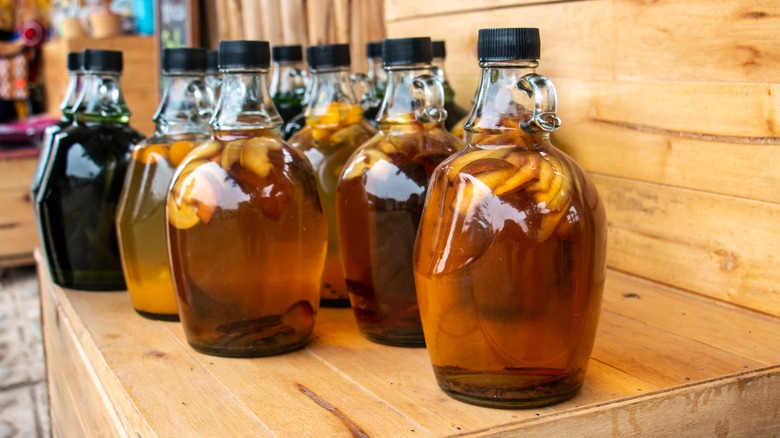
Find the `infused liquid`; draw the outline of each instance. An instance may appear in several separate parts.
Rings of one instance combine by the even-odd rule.
[[[313,165],[317,179],[319,194],[328,223],[329,238],[321,288],[321,297],[323,305],[337,305],[343,302],[349,306],[349,295],[344,276],[344,269],[338,236],[338,228],[336,208],[336,191],[339,177],[347,160],[357,148],[374,134],[375,130],[362,120],[362,108],[358,105],[350,105],[332,101],[325,111],[314,115],[306,120],[307,126],[290,140],[291,145],[302,151]]]
[[[115,227],[115,215],[130,154],[130,148],[144,137],[125,124],[106,122],[84,122],[63,131],[58,135],[40,191],[38,201],[44,233],[44,243],[55,283],[65,287],[88,290],[122,290],[126,287],[122,271]]]
[[[446,162],[436,173],[419,236],[415,264],[415,277],[427,346],[440,387],[454,397],[468,402],[497,407],[530,407],[550,404],[573,396],[582,385],[597,326],[605,269],[606,218],[594,185],[568,156],[537,136],[523,133],[516,120],[504,120],[505,130],[481,131],[470,136],[469,147]]]
[[[168,189],[176,167],[195,146],[194,141],[176,141],[168,144],[141,144],[134,148],[128,171],[127,183],[117,215],[117,228],[120,238],[124,271],[128,290],[135,310],[143,315],[155,318],[177,320],[178,316],[176,300],[171,277],[167,252],[165,211]]]
[[[327,224],[321,209],[311,166],[302,153],[283,143],[277,130],[215,131],[215,140],[198,147],[185,159],[174,179],[167,205],[169,249],[180,314],[189,343],[195,348],[206,353],[225,356],[258,356],[276,354],[303,346],[310,339],[319,302],[320,281],[326,248]]]
[[[364,336],[373,341],[395,345],[421,346],[425,344],[423,336],[413,278],[412,258],[417,231],[427,191],[428,181],[436,166],[461,146],[436,123],[425,125],[415,120],[402,124],[383,123],[381,132],[358,150],[343,174],[338,190],[340,240],[350,298],[359,327]]]

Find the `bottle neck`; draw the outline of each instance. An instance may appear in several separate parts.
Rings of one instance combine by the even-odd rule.
[[[503,61],[501,62],[482,63],[482,74],[477,93],[474,98],[475,104],[465,124],[465,129],[470,135],[482,133],[486,134],[510,130],[518,130],[533,117],[535,106],[534,98],[530,93],[518,88],[518,84],[524,76],[535,73],[538,62],[534,61]]]
[[[282,62],[273,62],[273,73],[270,88],[271,95],[274,99],[282,97],[289,97],[302,99],[305,92],[307,80],[307,74],[300,61],[286,61]]]
[[[189,73],[182,74],[167,74],[162,77],[164,86],[160,103],[154,118],[156,126],[156,135],[169,135],[193,133],[200,134],[210,134],[210,128],[207,123],[211,115],[213,103],[213,97],[205,82],[205,74]]]
[[[212,118],[210,123],[213,130],[279,129],[283,122],[275,107],[268,90],[268,73],[266,69],[232,69],[222,71],[222,82],[220,88],[220,95]]]
[[[447,79],[445,70],[444,66],[445,58],[433,58],[432,65],[432,69],[433,73],[442,84],[444,91],[445,97],[445,101],[448,105],[454,102],[454,92],[449,83]]]
[[[84,83],[79,97],[73,111],[73,119],[78,122],[95,122],[128,124],[131,114],[125,102],[120,85],[120,74],[116,72],[87,72],[84,76]]]
[[[387,85],[387,73],[382,67],[382,58],[368,58],[368,69],[367,74],[368,78],[374,86],[374,90],[377,98],[383,98]]]
[[[377,120],[380,124],[407,124],[413,121],[418,121],[420,109],[425,106],[424,97],[416,93],[413,95],[411,90],[416,89],[414,85],[415,79],[423,75],[435,77],[430,64],[417,64],[408,66],[392,67],[386,69],[388,80],[385,95],[378,113]]]
[[[315,71],[312,78],[313,81],[311,90],[309,94],[309,100],[306,112],[307,118],[320,109],[327,108],[331,103],[336,102],[348,105],[355,105],[359,104],[352,88],[348,67],[338,68],[339,69],[319,70]]]
[[[65,121],[71,121],[75,104],[76,104],[83,84],[83,73],[80,71],[69,73],[69,79],[65,94],[59,108],[62,114],[62,119]]]

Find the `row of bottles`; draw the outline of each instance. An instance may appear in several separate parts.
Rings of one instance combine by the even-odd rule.
[[[361,333],[374,342],[398,346],[427,346],[439,386],[454,398],[481,405],[513,407],[541,406],[569,398],[581,387],[594,338],[603,286],[606,219],[595,187],[577,164],[549,143],[549,133],[559,127],[556,92],[548,79],[535,73],[540,53],[538,29],[481,29],[477,51],[483,75],[465,126],[466,146],[446,129],[466,112],[455,106],[440,63],[445,49],[426,38],[390,39],[368,47],[369,76],[351,75],[348,44],[307,47],[310,76],[301,67],[301,48],[274,47],[274,86],[269,87],[270,46],[262,41],[222,41],[217,55],[220,81],[216,103],[208,79],[210,53],[200,49],[169,49],[163,53],[163,92],[153,136],[143,141],[127,124],[129,117],[118,84],[122,53],[87,50],[83,56],[83,74],[73,68],[74,86],[84,84],[71,113],[64,112],[61,133],[52,128],[49,160],[42,154],[41,181],[36,200],[44,244],[55,283],[70,288],[106,290],[128,288],[136,311],[160,319],[181,319],[190,346],[211,355],[247,357],[277,354],[300,348],[310,340],[320,305],[351,305]],[[381,52],[382,69],[375,68]]]

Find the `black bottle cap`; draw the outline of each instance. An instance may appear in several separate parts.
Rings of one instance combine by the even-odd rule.
[[[205,49],[195,48],[167,48],[163,50],[162,67],[162,71],[165,73],[190,72],[204,72],[208,64],[208,56]]]
[[[77,72],[83,68],[83,52],[70,52],[67,56],[67,70],[71,72]]]
[[[343,67],[349,67],[351,63],[350,52],[350,48],[348,44],[334,44],[332,45],[326,45],[310,46],[307,50],[307,59],[310,69],[334,68]]]
[[[273,61],[277,62],[294,61],[302,61],[303,57],[303,50],[301,45],[289,45],[287,46],[276,46],[272,47],[272,57]]]
[[[383,41],[382,51],[383,55],[383,66],[405,65],[409,64],[430,63],[432,60],[432,47],[430,37],[418,37],[411,38],[387,39]]]
[[[267,69],[270,64],[270,47],[268,41],[246,40],[231,40],[229,41],[220,41],[218,55],[220,69],[241,68],[256,68]]]
[[[493,29],[480,29],[478,36],[478,57],[479,61],[524,60],[536,60],[540,58],[540,38],[539,29],[535,28],[495,28]]]
[[[92,49],[86,49],[83,53],[84,70],[89,71],[114,72],[121,73],[123,69],[123,55],[121,51],[100,50]]]
[[[432,41],[432,52],[433,58],[446,58],[446,48],[445,41]]]
[[[367,58],[382,58],[382,44],[381,40],[376,42],[370,42],[366,44],[366,54]]]
[[[207,54],[208,60],[207,72],[214,73],[218,72],[218,52],[215,50],[209,50]]]

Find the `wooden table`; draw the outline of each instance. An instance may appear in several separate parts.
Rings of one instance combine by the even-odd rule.
[[[30,186],[38,156],[38,148],[25,148],[14,150],[5,150],[0,156],[0,269],[10,267],[34,264],[33,251],[38,243],[38,238],[33,217],[32,202],[30,195]]]
[[[45,263],[39,263],[53,436],[182,436],[361,436],[384,437],[465,435],[470,436],[551,436],[658,435],[671,436],[776,435],[780,430],[780,320],[658,285],[617,272],[609,272],[599,333],[584,388],[574,399],[548,408],[527,410],[501,410],[476,407],[450,399],[436,385],[426,350],[385,347],[362,339],[349,309],[323,309],[318,316],[314,340],[303,350],[275,357],[251,359],[218,358],[200,354],[189,348],[180,323],[150,321],[133,312],[127,293],[101,293],[64,290],[51,284]]]

